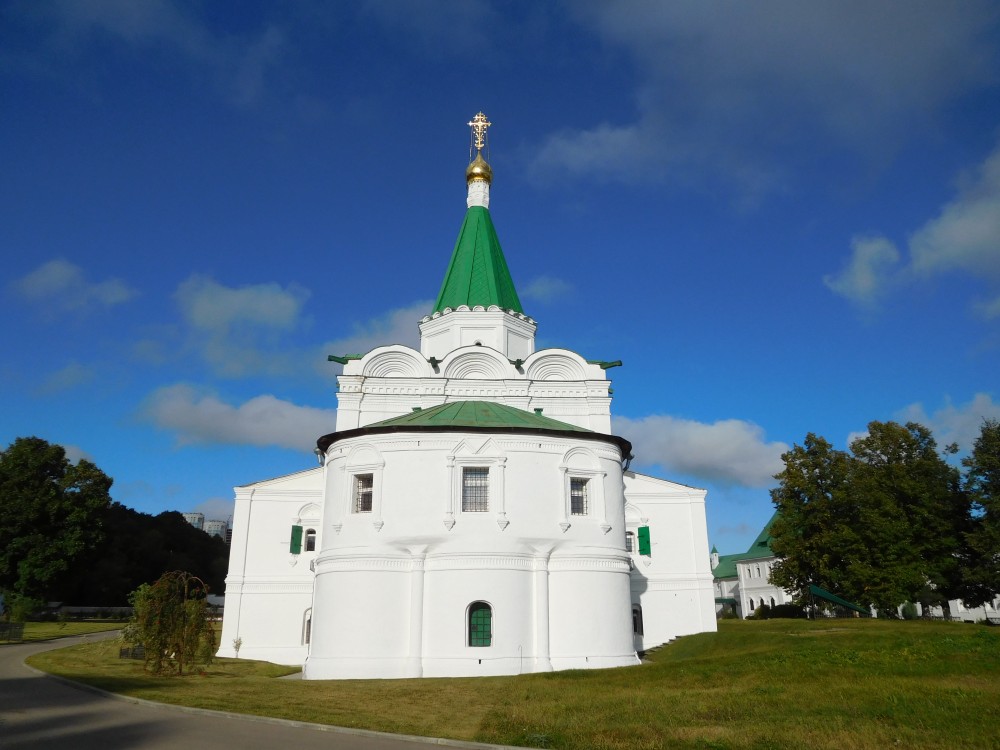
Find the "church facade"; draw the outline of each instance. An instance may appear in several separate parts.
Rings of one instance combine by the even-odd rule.
[[[705,516],[705,491],[630,471],[633,445],[611,433],[609,369],[621,363],[585,359],[569,349],[535,349],[536,322],[523,311],[488,209],[493,172],[483,155],[489,123],[481,113],[471,122],[474,156],[467,170],[467,211],[434,309],[419,323],[420,348],[386,344],[365,354],[330,357],[345,366],[339,378],[337,430],[317,440],[318,468],[238,487],[220,654],[302,665],[305,679],[330,679],[489,675],[636,665],[639,652],[681,635],[716,630],[716,620]]]

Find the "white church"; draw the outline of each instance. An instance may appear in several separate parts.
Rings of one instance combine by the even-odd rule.
[[[590,360],[568,349],[535,349],[536,322],[523,311],[489,212],[492,171],[483,154],[489,122],[481,112],[471,121],[473,158],[466,171],[468,208],[434,309],[419,322],[420,349],[388,344],[361,355],[330,356],[345,366],[339,378],[337,430],[317,439],[319,467],[238,487],[220,654],[302,666],[306,680],[497,675],[638,664],[638,653],[682,635],[716,630],[715,598],[706,527],[705,491],[630,471],[631,443],[611,433],[609,368],[621,363]]]

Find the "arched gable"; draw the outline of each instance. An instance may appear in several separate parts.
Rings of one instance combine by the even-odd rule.
[[[501,353],[491,348],[473,345],[458,349],[448,355],[442,363],[441,370],[444,377],[456,379],[499,380],[513,376],[514,370],[508,359]]]
[[[429,363],[416,350],[403,346],[388,346],[377,348],[365,355],[361,361],[361,374],[367,377],[395,378],[409,378],[430,377],[432,373]]]
[[[546,349],[533,354],[524,362],[524,370],[528,379],[535,381],[575,381],[589,379],[596,379],[602,376],[587,372],[589,366],[584,359],[577,354],[568,350],[560,349]],[[603,371],[598,370],[603,376]]]

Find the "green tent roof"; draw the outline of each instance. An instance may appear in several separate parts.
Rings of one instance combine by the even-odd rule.
[[[470,206],[467,211],[433,311],[439,312],[449,307],[453,309],[462,305],[487,307],[495,305],[503,309],[524,314],[488,210],[481,206]]]
[[[572,433],[583,439],[611,442],[619,446],[624,457],[631,455],[631,443],[623,438],[613,435],[607,435],[550,418],[538,413],[532,413],[498,403],[479,401],[458,401],[418,410],[363,427],[329,434],[318,439],[317,446],[324,451],[334,442],[361,434],[418,431],[444,432],[451,431],[470,431],[504,433],[538,432],[548,434],[559,434]]]

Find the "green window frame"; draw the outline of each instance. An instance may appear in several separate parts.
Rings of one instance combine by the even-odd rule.
[[[468,646],[473,647],[488,647],[492,645],[492,608],[487,602],[477,601],[470,605],[468,611]]]

